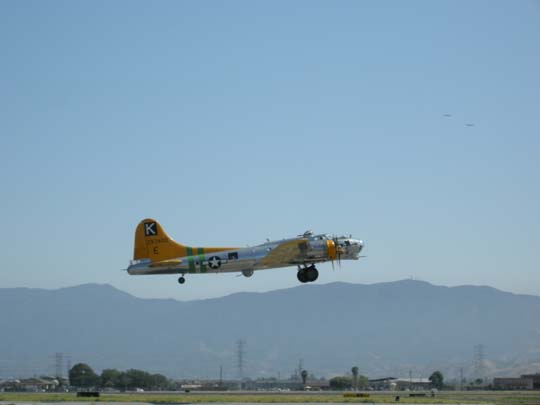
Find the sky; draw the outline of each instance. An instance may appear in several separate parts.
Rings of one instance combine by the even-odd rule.
[[[0,1],[0,205],[2,214],[0,287],[58,288],[88,283],[107,283],[137,296],[189,300],[221,296],[240,291],[265,291],[298,285],[295,268],[260,271],[250,278],[227,275],[190,275],[181,287],[174,276],[129,276],[124,270],[132,256],[135,225],[143,218],[156,217],[175,240],[193,246],[245,246],[297,235],[310,228],[318,233],[350,234],[365,241],[364,260],[344,263],[339,269],[323,263],[318,283],[336,282],[373,283],[413,278],[441,285],[487,285],[511,292],[540,295],[540,1],[271,1],[50,2]]]

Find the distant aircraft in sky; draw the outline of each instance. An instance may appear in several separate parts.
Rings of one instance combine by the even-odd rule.
[[[443,116],[447,118],[453,117],[452,116],[452,114],[448,113],[444,113]],[[475,126],[474,123],[466,123],[465,126],[469,127],[473,127]]]
[[[177,243],[166,233],[158,221],[151,219],[145,219],[138,224],[135,233],[134,257],[127,269],[129,275],[182,274],[178,281],[182,285],[185,281],[185,274],[198,273],[213,273],[240,272],[246,277],[251,277],[256,270],[294,266],[298,268],[297,277],[300,282],[305,283],[317,280],[319,273],[314,264],[330,261],[339,263],[343,260],[357,260],[364,245],[363,241],[344,236],[315,235],[310,230],[297,237],[275,241],[270,241],[254,247],[190,247]]]

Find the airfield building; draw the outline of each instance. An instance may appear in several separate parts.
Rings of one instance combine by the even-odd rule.
[[[513,378],[505,377],[503,378],[494,378],[493,383],[493,388],[499,390],[533,390],[533,378]]]
[[[521,379],[522,378],[532,379],[533,383],[533,389],[538,390],[540,390],[540,373],[535,373],[537,374],[529,374],[521,375]]]
[[[430,389],[432,385],[431,381],[427,378],[408,378],[384,377],[386,378],[372,379],[368,381],[369,385],[371,389],[376,390],[421,390]]]
[[[57,379],[51,378],[31,378],[27,379],[14,379],[6,381],[0,383],[0,391],[5,392],[15,391],[16,392],[41,392],[54,390],[58,387],[59,383]]]

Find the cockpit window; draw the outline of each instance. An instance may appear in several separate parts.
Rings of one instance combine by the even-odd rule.
[[[350,246],[350,242],[351,241],[347,240],[344,242],[345,246]]]

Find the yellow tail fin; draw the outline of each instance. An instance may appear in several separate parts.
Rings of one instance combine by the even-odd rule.
[[[185,246],[174,241],[164,230],[158,221],[149,218],[141,221],[138,225],[135,232],[134,260],[147,259],[154,261],[158,261],[187,256],[187,250]]]

